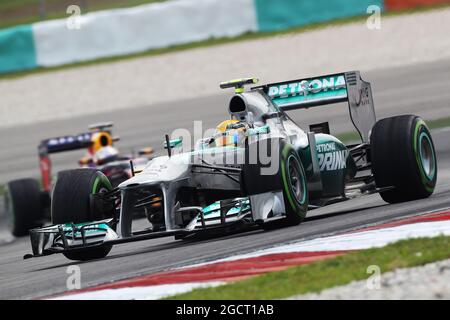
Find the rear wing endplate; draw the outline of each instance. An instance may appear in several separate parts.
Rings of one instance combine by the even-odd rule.
[[[359,71],[353,71],[341,73],[309,78],[270,84],[265,85],[252,88],[252,90],[262,90],[270,101],[282,110],[286,111],[291,110],[304,109],[324,105],[344,102],[348,102],[350,117],[363,142],[368,143],[370,131],[376,121],[372,92],[370,83],[362,80]]]

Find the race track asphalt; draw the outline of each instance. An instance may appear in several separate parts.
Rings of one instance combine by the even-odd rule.
[[[450,129],[439,129],[432,132],[439,160],[438,184],[435,193],[428,199],[393,205],[386,205],[378,195],[366,196],[312,211],[302,225],[268,232],[257,230],[209,239],[185,242],[167,238],[115,246],[107,259],[80,263],[82,286],[86,287],[129,277],[145,274],[272,246],[276,244],[322,236],[428,211],[450,207]],[[1,155],[0,182],[16,177],[37,176],[36,146],[39,139],[43,137],[82,131],[90,122],[112,120],[116,122],[116,133],[122,137],[121,147],[161,146],[163,134],[179,127],[192,128],[192,121],[203,119],[203,128],[212,127],[226,117],[226,105],[229,95],[220,95],[182,102],[149,106],[102,115],[0,130],[0,136],[8,138],[0,140]],[[384,70],[363,74],[363,78],[372,82],[378,118],[399,114],[417,114],[427,119],[433,119],[450,116],[450,60],[441,62]],[[23,255],[30,252],[29,240],[25,238],[9,240],[4,231],[0,234],[0,267],[0,299],[24,299],[37,298],[66,291],[67,267],[73,264],[60,255],[24,260]],[[303,113],[295,112],[293,116],[301,125],[330,120],[333,132],[343,132],[351,128],[345,106],[329,106],[327,112],[317,109]],[[59,156],[55,161],[56,168],[62,168],[65,162],[75,162],[79,153],[75,153]]]
[[[202,120],[204,129],[213,128],[221,121],[228,118],[227,111],[227,104],[233,90],[222,91],[217,83],[218,95],[190,100],[144,106],[110,113],[34,124],[0,129],[0,184],[13,179],[39,176],[38,168],[37,147],[41,139],[62,135],[85,132],[89,124],[101,121],[113,121],[115,125],[114,133],[122,138],[118,145],[121,151],[125,152],[147,146],[151,146],[161,151],[164,134],[169,133],[178,128],[185,128],[193,130],[193,120]],[[378,118],[401,114],[417,114],[427,120],[450,116],[450,60],[369,72],[361,70],[362,78],[372,83],[376,113]],[[331,132],[338,133],[353,130],[348,114],[348,109],[344,103],[317,108],[290,112],[291,116],[305,129],[309,124],[330,121]],[[52,156],[55,170],[76,167],[78,158],[84,154],[81,150]],[[300,70],[299,78],[306,75],[302,75]]]

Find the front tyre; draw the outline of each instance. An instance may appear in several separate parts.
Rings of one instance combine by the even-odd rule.
[[[76,169],[72,170],[62,171],[58,173],[57,181],[53,190],[51,208],[51,216],[53,224],[80,223],[102,220],[110,217],[103,216],[95,212],[94,208],[91,207],[91,195],[112,190],[112,186],[104,174],[99,171],[92,169]],[[64,253],[67,258],[71,260],[79,260],[83,261],[104,258],[111,250],[112,246],[95,248],[83,249]]]
[[[289,225],[298,225],[306,216],[308,205],[308,201],[306,177],[302,164],[297,153],[291,146],[286,145],[282,153],[281,160],[282,160],[281,164],[283,187],[283,196],[285,200],[285,204],[287,219]]]
[[[372,130],[371,137],[371,149],[372,169],[377,187],[379,188],[388,187],[394,187],[392,189],[380,192],[380,196],[388,203],[396,203],[429,197],[433,192],[435,188],[437,177],[437,158],[432,138],[429,130],[425,123],[420,117],[412,115],[403,115],[384,119],[377,122]]]
[[[298,225],[303,221],[306,215],[308,206],[308,194],[306,177],[303,166],[297,152],[294,149],[291,145],[285,144],[281,150],[280,159],[280,176],[283,194],[286,215],[285,219],[263,224],[264,229],[269,230],[281,227]]]

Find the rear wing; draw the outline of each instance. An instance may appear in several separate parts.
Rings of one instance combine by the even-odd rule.
[[[38,150],[40,167],[43,189],[49,193],[51,189],[51,163],[49,155],[55,153],[84,149],[95,148],[96,144],[100,146],[112,145],[113,141],[117,141],[119,138],[113,138],[110,130],[105,130],[105,128],[111,127],[112,124],[107,123],[92,126],[90,127],[91,131],[74,135],[69,135],[51,138],[42,140],[38,146]]]
[[[252,88],[252,90],[262,90],[270,101],[279,108],[286,111],[291,110],[304,109],[324,105],[344,102],[348,102],[350,117],[363,142],[369,143],[369,133],[376,121],[372,92],[370,83],[362,80],[359,71],[347,72],[295,80],[269,84]]]
[[[40,155],[45,154],[45,155],[53,153],[82,149],[88,148],[92,143],[92,132],[88,132],[86,133],[57,137],[46,139],[41,141],[39,147],[38,147]]]

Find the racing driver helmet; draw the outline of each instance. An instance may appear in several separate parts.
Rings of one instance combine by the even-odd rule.
[[[106,131],[101,131],[103,132],[94,132],[91,138],[91,142],[92,142],[88,149],[88,153],[92,156],[103,147],[112,146],[113,146],[113,139],[110,133]]]
[[[227,146],[234,146],[243,142],[245,138],[245,134],[249,126],[244,122],[239,121],[234,119],[229,119],[231,120],[226,120],[222,122],[216,127],[216,131],[214,137],[215,145],[220,147]]]

